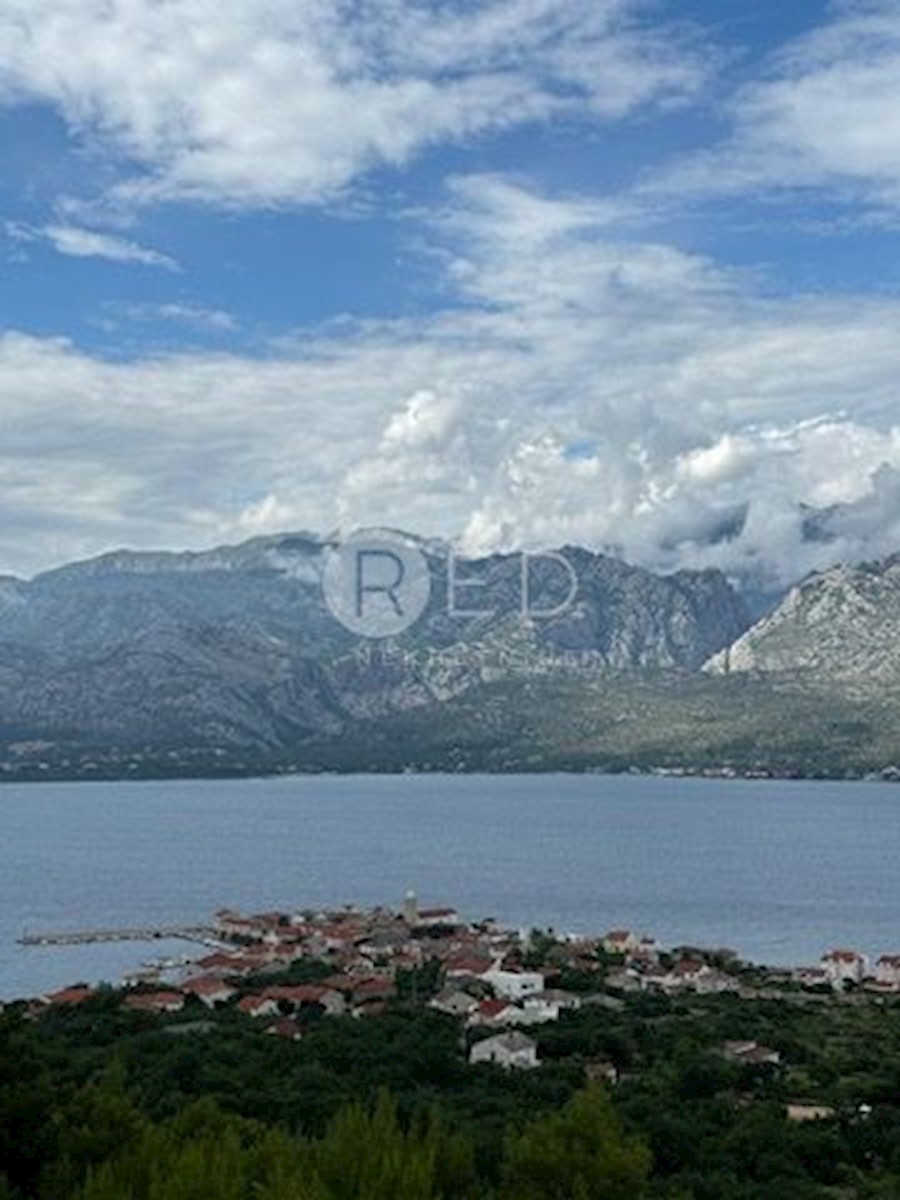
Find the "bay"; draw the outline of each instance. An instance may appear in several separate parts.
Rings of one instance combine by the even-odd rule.
[[[399,904],[406,889],[414,888],[424,903],[456,905],[467,918],[495,916],[517,927],[538,925],[562,932],[601,932],[617,926],[654,934],[661,942],[732,947],[748,958],[772,964],[812,963],[831,946],[847,945],[873,955],[900,951],[900,796],[893,786],[857,783],[711,781],[623,776],[315,776],[252,780],[4,785],[0,794],[0,998],[34,995],[77,981],[114,981],[149,957],[185,952],[185,944],[114,944],[62,950],[19,947],[21,933],[204,921],[224,905],[250,911],[357,903]]]

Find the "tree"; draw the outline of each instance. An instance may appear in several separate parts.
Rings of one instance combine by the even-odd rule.
[[[459,1196],[473,1177],[471,1153],[466,1144],[448,1132],[436,1115],[414,1123],[406,1132],[399,1121],[395,1100],[383,1092],[371,1113],[360,1105],[352,1105],[336,1116],[322,1141],[314,1144],[312,1155],[318,1177],[325,1186],[328,1196],[338,1200],[428,1200],[443,1194]]]
[[[645,1193],[650,1167],[650,1155],[640,1142],[624,1135],[605,1090],[600,1085],[592,1085],[576,1094],[561,1111],[530,1123],[522,1133],[507,1138],[502,1177],[502,1200],[639,1200]]]

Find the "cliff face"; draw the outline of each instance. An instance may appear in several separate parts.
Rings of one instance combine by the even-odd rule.
[[[717,653],[705,666],[709,673],[788,675],[804,677],[819,685],[877,690],[900,685],[900,556],[883,561],[854,567],[839,566],[812,576],[795,587],[772,614],[744,633],[728,650]]]
[[[442,702],[485,682],[546,677],[558,673],[669,669],[694,670],[744,632],[749,622],[740,600],[718,572],[682,573],[665,578],[583,549],[564,550],[580,584],[573,605],[552,619],[522,621],[520,559],[498,556],[466,564],[466,578],[478,579],[477,616],[457,617],[447,611],[447,556],[440,546],[422,544],[435,578],[431,603],[421,620],[394,642],[374,649],[348,633],[331,615],[323,600],[321,581],[329,545],[313,535],[297,534],[253,541],[200,554],[144,554],[120,552],[46,573],[29,582],[0,579],[0,733],[5,744],[36,740],[81,745],[161,748],[184,745],[275,748],[304,736],[335,734],[352,722]],[[531,571],[532,598],[536,608],[551,609],[567,589],[552,561],[536,560]]]

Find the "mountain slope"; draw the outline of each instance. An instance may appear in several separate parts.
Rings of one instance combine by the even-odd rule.
[[[581,549],[564,551],[580,583],[575,602],[560,615],[546,620],[521,619],[521,563],[517,556],[496,556],[465,564],[465,578],[479,580],[477,591],[464,596],[480,613],[459,618],[450,611],[448,554],[441,546],[419,544],[428,557],[434,584],[431,602],[419,624],[385,646],[361,642],[334,620],[323,601],[322,578],[331,543],[308,534],[291,534],[195,554],[140,554],[123,551],[45,573],[31,581],[0,580],[0,759],[17,760],[36,742],[43,757],[220,750],[226,755],[245,750],[272,755],[310,738],[334,737],[356,724],[442,703],[489,682],[553,676],[561,672],[595,677],[614,670],[693,670],[743,631],[749,622],[740,600],[718,572],[683,572],[666,578]],[[559,566],[548,559],[532,563],[532,594],[536,608],[551,609],[560,599]]]
[[[705,668],[712,674],[760,674],[801,676],[817,686],[874,691],[900,686],[900,555],[881,562],[850,567],[842,565],[812,576],[795,587],[776,610],[746,632],[727,649],[713,656]]]

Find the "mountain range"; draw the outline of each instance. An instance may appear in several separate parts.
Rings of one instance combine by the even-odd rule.
[[[663,575],[573,546],[561,550],[578,585],[574,599],[552,616],[522,618],[522,558],[500,554],[464,563],[478,612],[460,616],[451,611],[451,556],[446,546],[397,534],[426,558],[434,586],[421,620],[396,638],[375,643],[358,638],[334,619],[323,597],[323,574],[336,543],[309,533],[293,533],[197,553],[116,552],[24,579],[0,578],[0,767],[7,778],[89,777],[256,772],[261,770],[540,769],[701,771],[729,774],[890,774],[900,757],[896,702],[900,682],[900,560],[832,569],[802,581],[755,623],[740,593],[716,570]],[[535,558],[528,567],[534,612],[553,611],[566,588],[557,557]]]

